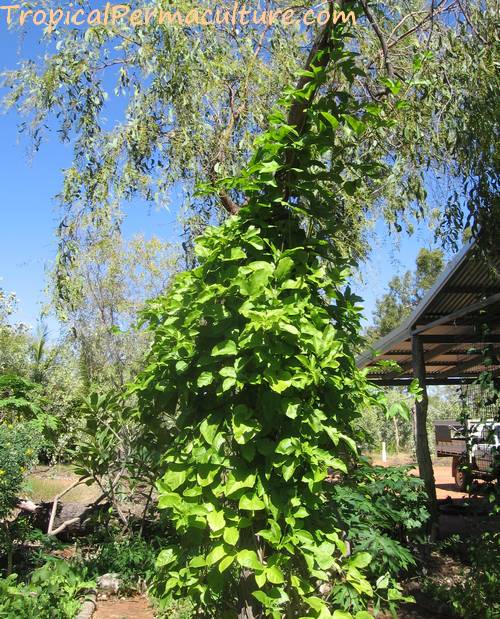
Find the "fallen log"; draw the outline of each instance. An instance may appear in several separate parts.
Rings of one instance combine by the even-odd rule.
[[[17,505],[20,511],[18,517],[24,515],[34,527],[46,533],[66,539],[86,535],[90,531],[92,519],[100,513],[104,515],[109,512],[110,502],[102,502],[103,496],[91,504],[84,504],[71,502],[63,503],[51,501],[34,504],[30,502],[21,502]]]

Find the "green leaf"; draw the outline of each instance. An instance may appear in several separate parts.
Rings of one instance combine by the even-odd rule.
[[[199,377],[197,381],[197,383],[198,387],[202,387],[210,385],[213,382],[214,376],[212,372],[204,371]]]
[[[226,525],[223,511],[213,511],[208,513],[207,520],[208,524],[211,530],[215,532],[220,530]]]
[[[200,432],[207,444],[212,446],[219,427],[219,423],[214,422],[212,418],[205,418],[200,425]]]
[[[183,469],[179,470],[173,470],[173,468],[167,470],[162,479],[163,484],[172,491],[175,490],[184,483],[187,477],[187,470]]]
[[[241,478],[237,480],[235,476],[236,472],[230,474],[227,481],[225,491],[226,496],[229,497],[244,488],[253,488],[255,484],[256,479],[256,475],[252,473],[247,474],[243,476],[240,472],[237,476]]]
[[[340,124],[338,120],[330,113],[322,110],[321,114],[329,123],[335,130],[339,125]]]
[[[366,126],[363,122],[356,118],[348,114],[343,114],[342,116],[353,130],[358,137],[365,131]]]
[[[269,581],[274,584],[282,584],[285,580],[283,573],[280,568],[276,566],[272,566],[266,569],[266,576]]]
[[[240,291],[241,293],[250,297],[254,297],[258,296],[267,285],[271,274],[269,270],[265,269],[253,272],[251,276],[242,280],[240,284]]]
[[[389,574],[384,574],[377,579],[376,584],[376,588],[379,589],[385,589],[388,587],[389,583]]]
[[[231,546],[235,546],[238,542],[239,538],[239,532],[238,528],[234,527],[225,527],[223,534],[223,538],[226,543]]]
[[[256,583],[259,588],[262,588],[265,584],[267,581],[266,574],[265,570],[260,573],[254,575]]]
[[[219,564],[218,568],[220,573],[224,572],[233,562],[235,559],[235,555],[227,555]]]
[[[371,555],[366,552],[361,552],[356,554],[351,557],[348,563],[349,567],[362,568],[367,567],[370,563],[372,559]]]
[[[226,556],[226,552],[223,544],[219,544],[213,548],[211,552],[207,555],[206,560],[208,566],[213,565],[219,561]]]
[[[200,486],[205,487],[211,485],[221,468],[219,465],[215,465],[206,463],[208,464],[200,464],[198,468],[197,475],[197,481]]]
[[[328,610],[326,603],[321,599],[314,596],[304,598],[304,601],[314,610],[319,613],[319,617],[322,619],[331,616]]]
[[[237,351],[236,343],[232,340],[227,340],[214,346],[211,353],[212,357],[219,356],[231,356],[236,355]]]
[[[239,552],[237,556],[237,561],[241,566],[249,569],[258,570],[262,569],[262,564],[261,564],[255,551],[251,550],[244,549]]]
[[[258,497],[254,495],[245,494],[240,498],[239,503],[239,508],[243,510],[247,510],[252,511],[257,510],[261,510],[265,508],[264,502]]]
[[[159,568],[168,565],[177,560],[177,554],[173,548],[167,548],[162,550],[161,550],[155,562],[155,566]]]
[[[294,261],[289,257],[283,257],[278,263],[275,272],[275,276],[278,281],[284,280],[292,270],[294,265]]]
[[[245,253],[241,248],[237,247],[235,248],[231,248],[231,252],[230,254],[231,260],[236,260],[243,259],[247,258]]]
[[[243,405],[237,405],[234,410],[234,414],[232,420],[232,427],[235,440],[238,444],[243,445],[253,438],[260,429],[260,425],[257,420],[251,418],[252,413],[250,409]]]
[[[179,508],[182,503],[182,500],[180,495],[176,493],[170,492],[166,492],[159,495],[158,505],[159,509],[172,508]]]
[[[347,467],[345,463],[341,460],[338,458],[330,458],[328,461],[328,465],[332,468],[336,470],[339,470],[345,473],[347,473]]]

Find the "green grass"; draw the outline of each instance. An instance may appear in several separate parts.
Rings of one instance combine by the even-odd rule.
[[[25,494],[27,497],[36,502],[53,500],[57,495],[63,491],[79,478],[73,473],[71,465],[57,465],[52,467],[38,467],[33,473],[28,476]],[[100,493],[99,487],[95,486],[80,485],[72,490],[62,498],[66,502],[89,503],[96,499]]]

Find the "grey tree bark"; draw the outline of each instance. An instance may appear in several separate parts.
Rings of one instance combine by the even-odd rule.
[[[425,360],[422,340],[417,336],[412,336],[412,347],[413,369],[414,377],[417,379],[422,390],[422,396],[420,400],[416,402],[415,409],[415,431],[416,453],[420,477],[423,479],[429,500],[429,505],[431,516],[431,523],[437,523],[438,517],[438,513],[434,475],[428,440],[427,429],[428,396],[427,392],[425,374]]]

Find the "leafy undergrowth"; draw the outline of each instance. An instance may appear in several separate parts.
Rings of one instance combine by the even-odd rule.
[[[433,553],[434,568],[425,578],[422,584],[422,592],[433,600],[444,605],[458,617],[466,619],[474,617],[476,619],[498,619],[500,615],[500,533],[485,532],[478,538],[465,540],[455,536],[441,543],[437,552]]]
[[[86,570],[77,569],[74,565],[61,559],[49,558],[44,565],[32,572],[28,582],[20,581],[17,574],[12,574],[4,579],[0,579],[0,618],[5,619],[14,619],[24,617],[37,617],[41,619],[73,619],[77,612],[86,593],[95,587],[95,582],[89,579]]]
[[[407,468],[361,467],[339,485],[332,479],[331,508],[351,531],[352,551],[369,553],[373,558],[367,575],[375,593],[370,611],[380,619],[389,619],[391,614],[377,613],[378,608],[393,608],[392,616],[401,619],[435,619],[441,616],[481,619],[496,619],[500,618],[498,570],[500,563],[500,534],[492,532],[495,522],[491,516],[474,512],[469,521],[469,532],[476,529],[477,537],[462,538],[454,536],[436,545],[426,558],[423,530],[427,515],[422,506],[422,485],[420,480],[407,476]],[[95,586],[98,576],[108,573],[118,573],[121,582],[119,594],[132,597],[147,590],[157,618],[190,619],[196,615],[193,603],[187,599],[177,601],[167,598],[155,601],[151,586],[155,582],[157,556],[165,544],[179,543],[175,532],[170,529],[165,538],[165,523],[147,526],[141,537],[136,534],[121,535],[118,529],[99,527],[98,533],[81,539],[76,545],[64,546],[52,538],[40,535],[37,549],[26,547],[24,553],[15,556],[15,568],[21,575],[0,579],[0,619],[34,616],[50,619],[66,619],[74,616],[86,593]],[[416,603],[404,604],[398,608],[389,599],[398,579],[405,581],[404,596],[415,596]],[[355,603],[354,599],[342,600],[348,589],[342,588],[331,591],[341,605]]]

